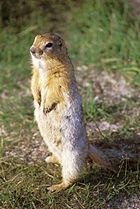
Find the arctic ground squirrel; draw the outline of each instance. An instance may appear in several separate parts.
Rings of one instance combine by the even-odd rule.
[[[62,38],[55,34],[46,33],[42,35],[37,35],[30,50],[32,61],[32,69],[33,71],[31,83],[31,88],[34,99],[34,105],[35,109],[34,113],[40,132],[52,155],[46,158],[46,163],[51,163],[60,164],[62,167],[62,182],[47,188],[51,191],[59,191],[65,189],[77,181],[88,158],[103,167],[111,170],[111,164],[104,154],[89,142],[87,138],[83,115],[81,96],[78,91],[76,79],[75,80],[74,68],[68,55],[66,46]]]

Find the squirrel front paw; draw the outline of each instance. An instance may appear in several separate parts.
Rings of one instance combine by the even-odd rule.
[[[41,99],[34,99],[34,103],[35,107],[39,107],[41,104]]]
[[[57,103],[55,102],[53,103],[51,103],[48,105],[45,103],[43,110],[44,114],[46,114],[52,111],[53,110],[57,109],[56,108]]]
[[[37,101],[40,106],[41,103],[41,98],[39,97]]]
[[[39,92],[38,94],[34,95],[34,101],[36,101],[40,106],[41,102],[41,96]]]

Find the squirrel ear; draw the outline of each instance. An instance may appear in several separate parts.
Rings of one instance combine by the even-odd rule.
[[[58,43],[59,47],[62,47],[62,42],[60,42]]]

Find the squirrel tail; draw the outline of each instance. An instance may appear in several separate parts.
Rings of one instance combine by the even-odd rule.
[[[89,158],[97,164],[106,169],[108,169],[114,172],[116,172],[111,163],[107,157],[108,156],[105,156],[103,152],[91,144],[89,144]]]

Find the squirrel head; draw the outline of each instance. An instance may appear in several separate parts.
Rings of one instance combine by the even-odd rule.
[[[33,65],[36,65],[36,67],[40,67],[43,65],[40,63],[44,63],[47,65],[52,64],[50,63],[55,61],[64,62],[66,61],[64,60],[68,58],[67,51],[67,49],[64,42],[62,38],[55,34],[46,33],[46,34],[41,35],[37,35],[34,40],[33,44],[30,49],[31,57],[32,57]]]

